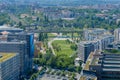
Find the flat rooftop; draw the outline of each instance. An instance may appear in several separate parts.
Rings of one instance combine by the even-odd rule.
[[[92,60],[91,58],[91,63],[88,65],[96,65],[94,66],[98,65],[101,65],[102,66],[102,70],[105,71],[120,71],[120,54],[116,54],[112,53],[114,54],[110,53],[110,54],[96,55],[97,54],[93,55],[93,59],[91,56]]]
[[[112,71],[119,72],[120,70],[119,68],[115,68],[114,70],[114,68],[110,69],[106,68],[103,68],[103,71]]]
[[[0,53],[0,63],[4,62],[8,60],[16,55],[15,53]]]
[[[104,60],[104,63],[108,63],[109,65],[109,63],[114,64],[118,64],[116,63],[120,64],[120,60],[118,61],[114,60],[116,61],[108,60],[110,61]]]
[[[97,80],[97,77],[93,77],[93,78],[86,76],[82,76],[81,75],[80,80],[85,80],[89,79],[92,80]]]
[[[3,44],[23,44],[27,42],[25,41],[0,41],[0,45]]]
[[[4,26],[0,26],[0,30],[23,30],[23,29],[12,27],[6,26],[8,25],[2,25]]]
[[[79,45],[84,44],[82,45],[86,44],[97,43],[97,41],[82,41],[78,44],[81,44]]]

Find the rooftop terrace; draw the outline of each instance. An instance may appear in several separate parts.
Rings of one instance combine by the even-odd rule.
[[[97,80],[97,77],[90,77],[86,76],[82,76],[81,75],[80,80],[89,80],[87,79],[93,80]]]
[[[0,63],[4,62],[15,56],[17,54],[11,53],[0,53]]]

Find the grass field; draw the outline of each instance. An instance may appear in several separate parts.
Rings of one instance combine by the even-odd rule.
[[[48,33],[48,37],[56,37],[56,35],[51,33]]]
[[[56,54],[58,55],[62,55],[71,56],[75,51],[70,48],[71,45],[75,43],[67,43],[66,40],[56,40],[51,44],[56,44],[60,46],[61,50],[59,51],[58,51],[54,49]]]
[[[73,34],[69,33],[66,33],[68,34],[63,34],[63,35],[71,37],[72,35]],[[74,33],[73,36],[79,37],[77,36],[80,36],[76,33]]]

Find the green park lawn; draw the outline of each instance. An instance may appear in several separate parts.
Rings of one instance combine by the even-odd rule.
[[[69,43],[65,40],[56,40],[51,44],[56,44],[60,46],[61,50],[59,51],[58,52],[55,48],[54,50],[57,55],[63,55],[70,56],[74,53],[76,52],[69,47],[73,44],[75,43]],[[53,46],[53,48],[54,48],[54,47]]]
[[[71,37],[73,35],[70,33],[65,33],[67,34],[63,34],[63,35]],[[77,36],[78,37],[79,36],[78,33],[74,33],[73,36]]]
[[[56,37],[56,35],[51,33],[48,33],[48,37]]]

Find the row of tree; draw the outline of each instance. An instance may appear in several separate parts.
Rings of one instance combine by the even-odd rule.
[[[38,37],[39,41],[44,41],[48,39],[48,37],[47,33],[39,33],[39,39]]]
[[[114,12],[110,11],[111,14],[107,14],[107,15],[106,17],[102,16],[104,17],[100,17],[96,16],[96,14],[100,14],[101,12],[99,10],[93,9],[70,9],[70,11],[74,12],[72,13],[77,13],[80,15],[74,18],[76,19],[72,20],[65,20],[61,19],[61,18],[56,20],[52,20],[48,18],[49,14],[48,16],[42,15],[45,17],[43,17],[44,19],[39,22],[39,19],[38,22],[39,24],[44,27],[51,27],[51,28],[55,26],[62,27],[73,27],[82,29],[85,28],[101,28],[112,29],[120,26],[120,24],[116,24],[116,19],[115,21],[111,15],[114,13],[119,12],[119,11],[114,10]]]
[[[45,69],[46,71],[46,68],[44,66],[41,70],[35,73],[34,72],[30,78],[30,80],[36,80],[36,79],[39,75],[40,74],[44,72]]]

